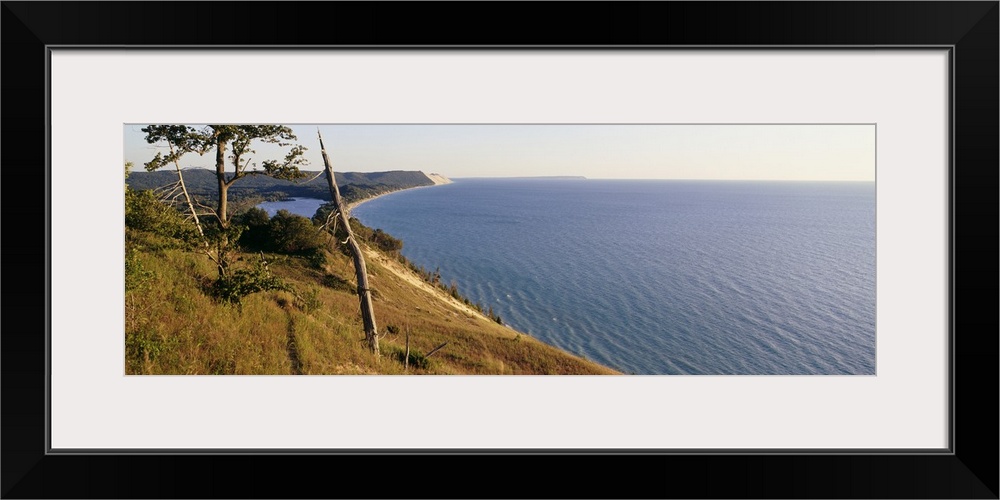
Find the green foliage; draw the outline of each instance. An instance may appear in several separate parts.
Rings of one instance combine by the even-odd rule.
[[[216,263],[220,271],[220,276],[234,264],[239,258],[239,247],[231,243],[239,241],[246,227],[238,224],[230,224],[224,227],[216,219],[209,219],[203,224],[205,237],[205,241],[211,250],[208,252]]]
[[[319,297],[319,291],[316,289],[311,287],[296,298],[296,305],[304,312],[310,314],[320,309],[323,304]]]
[[[349,222],[351,226],[351,230],[355,237],[360,241],[367,242],[382,251],[391,254],[398,254],[403,246],[402,240],[396,238],[381,229],[372,229],[364,224],[355,217],[350,217]],[[312,219],[313,223],[317,225],[326,224],[330,214],[334,211],[335,207],[333,203],[326,203],[318,208]],[[346,232],[338,224],[336,228],[336,236],[341,239],[346,238]]]
[[[155,361],[162,356],[168,356],[176,351],[180,344],[179,339],[174,336],[165,336],[149,326],[145,326],[134,331],[127,331],[125,337],[125,360],[127,373],[141,373],[146,372],[146,366],[150,363]]]
[[[137,252],[130,246],[126,246],[125,267],[125,287],[126,293],[141,294],[149,290],[152,280],[155,276],[153,272],[145,268],[139,260]]]
[[[264,161],[262,165],[266,173],[273,178],[285,180],[291,180],[301,178],[305,176],[299,169],[299,165],[303,165],[307,162],[303,157],[306,147],[299,145],[292,147],[284,159],[283,163],[273,160]],[[294,139],[294,135],[289,134]]]
[[[296,138],[290,127],[282,125],[208,125],[200,129],[185,125],[150,125],[141,129],[147,134],[145,138],[148,143],[155,144],[165,140],[171,152],[167,155],[159,153],[145,165],[147,170],[152,172],[170,163],[179,167],[178,159],[189,151],[202,155],[214,149],[216,153],[215,181],[218,204],[216,215],[224,231],[230,224],[229,216],[228,191],[231,185],[239,179],[249,176],[253,177],[259,173],[279,179],[290,180],[305,177],[298,167],[308,163],[304,157],[305,147],[292,143]],[[262,162],[263,171],[258,171],[251,160],[256,152],[253,148],[256,142],[275,144],[281,147],[291,146],[283,161],[269,160]],[[228,235],[215,241],[218,253],[220,277],[224,275],[229,263],[222,256],[231,251],[237,239]],[[226,160],[232,164],[233,172],[230,176],[225,172]]]
[[[248,250],[274,252],[307,256],[314,267],[321,267],[325,262],[325,256],[321,250],[326,240],[309,219],[280,209],[274,217],[268,218],[266,211],[258,208],[252,208],[233,218],[233,226],[241,226],[243,230],[238,239],[241,246]]]
[[[153,171],[172,163],[186,153],[191,152],[203,155],[216,148],[222,148],[226,150],[233,165],[236,177],[241,176],[247,167],[252,165],[242,157],[256,153],[253,147],[255,141],[286,146],[292,146],[282,161],[270,160],[261,162],[266,174],[279,179],[296,179],[304,176],[298,168],[308,163],[304,157],[305,147],[291,142],[297,139],[290,127],[282,125],[209,125],[199,129],[190,126],[189,125],[150,125],[141,129],[146,135],[145,140],[150,144],[156,144],[164,141],[171,147],[171,151],[167,156],[159,153],[145,165],[147,171]]]
[[[279,210],[275,216],[271,218],[268,228],[269,243],[272,249],[277,252],[293,254],[306,254],[315,251],[323,246],[323,239],[315,226],[305,217],[293,214],[285,210]]]
[[[328,202],[321,205],[314,214],[311,220],[315,225],[320,226],[326,223],[329,216],[331,212],[333,212],[335,206],[332,202]]]
[[[156,359],[163,350],[163,341],[154,333],[147,329],[142,329],[135,332],[129,332],[125,338],[125,350],[126,362],[131,365],[132,372],[142,372],[143,361],[147,360],[151,361]]]
[[[312,268],[319,270],[323,270],[328,263],[328,254],[323,248],[319,247],[306,251],[304,255]]]
[[[288,180],[304,177],[299,167],[308,163],[304,157],[305,147],[291,142],[297,139],[290,127],[283,125],[210,125],[201,131],[202,137],[207,138],[210,147],[224,147],[228,144],[230,158],[234,167],[236,177],[240,176],[250,164],[247,160],[242,160],[243,156],[256,153],[252,146],[255,141],[277,145],[282,147],[291,146],[283,161],[269,160],[262,162],[266,174],[274,178]]]
[[[323,285],[332,289],[352,293],[356,291],[355,285],[348,281],[338,276],[331,274],[327,274],[322,279],[322,283]]]
[[[235,270],[215,280],[212,291],[213,295],[220,300],[234,304],[240,304],[244,297],[253,293],[272,290],[290,290],[288,286],[281,280],[273,275],[267,267],[266,263],[261,259],[250,268]]]
[[[376,229],[371,236],[371,243],[375,245],[380,250],[387,253],[394,254],[400,252],[403,246],[403,242],[380,229]]]
[[[183,214],[176,209],[159,201],[151,190],[138,191],[126,188],[125,197],[125,224],[127,228],[144,231],[167,237],[174,238],[186,243],[191,243],[197,240],[198,234],[194,225],[186,220]]]
[[[210,143],[192,127],[181,125],[151,125],[140,130],[146,134],[145,140],[150,144],[156,144],[162,141],[166,142],[170,148],[170,153],[166,155],[158,152],[152,160],[144,164],[145,169],[151,172],[175,162],[186,153],[193,151],[203,155],[207,151]]]
[[[491,305],[486,313],[486,314],[490,319],[501,325],[503,324],[502,320],[499,315],[498,313],[495,313]]]
[[[378,362],[360,341],[361,323],[349,259],[337,257],[324,273],[309,269],[300,257],[267,257],[270,270],[294,291],[276,291],[248,294],[239,306],[214,298],[215,266],[199,248],[152,251],[147,247],[137,247],[127,256],[129,280],[124,319],[125,335],[121,340],[126,374],[287,374],[296,372],[318,374],[391,374],[604,373],[600,369],[556,351],[528,337],[512,340],[518,334],[490,322],[456,320],[438,300],[447,298],[445,294],[430,295],[385,271],[378,282],[385,289],[379,321],[383,357]],[[317,282],[324,275],[344,284],[345,292],[334,291]],[[258,256],[245,253],[227,274],[252,265]],[[448,348],[427,358],[430,349],[447,342]],[[411,355],[408,359],[402,350],[408,330]],[[411,369],[403,371],[407,360]]]
[[[343,201],[348,204],[357,201],[376,196],[385,192],[392,191],[391,187],[383,184],[373,185],[364,183],[346,185],[339,189]]]
[[[370,242],[373,234],[373,230],[359,221],[356,217],[350,217],[349,221],[353,235],[361,241]],[[346,236],[346,234],[341,227],[338,227],[338,236]]]
[[[238,226],[244,228],[237,241],[244,250],[271,252],[304,256],[313,268],[322,270],[327,263],[327,255],[324,250],[326,237],[307,218],[293,214],[285,210],[280,210],[273,218],[269,218],[266,211],[253,207],[233,217],[231,227]]]
[[[208,362],[208,372],[212,375],[231,375],[236,373],[236,364],[234,360],[230,359],[213,359]]]
[[[269,245],[269,228],[270,218],[267,212],[259,208],[253,207],[239,214],[233,218],[233,225],[240,225],[245,228],[241,234],[238,241],[241,246],[247,249],[256,250],[270,250]]]
[[[252,202],[255,198],[261,201],[275,201],[292,197],[330,199],[329,188],[324,173],[308,182],[301,180],[287,180],[261,175],[247,175],[231,185],[228,191],[228,197],[231,204],[241,200]],[[397,172],[337,172],[336,176],[343,200],[348,204],[382,193],[433,184],[419,171]],[[183,172],[185,183],[190,194],[209,205],[218,200],[218,179],[215,171],[207,169],[188,169]],[[177,176],[170,164],[164,164],[165,168],[151,172],[139,169],[128,176],[127,183],[134,189],[152,189],[171,184],[176,181]],[[311,178],[319,172],[303,170],[303,174]],[[227,166],[227,178],[233,176],[230,162]],[[233,206],[231,213],[235,214],[237,210]]]
[[[409,362],[408,364],[410,368],[426,370],[430,368],[430,360],[421,353],[414,349],[410,349],[409,356]],[[394,346],[390,346],[388,355],[402,364],[405,364],[406,358],[406,354],[405,350]]]

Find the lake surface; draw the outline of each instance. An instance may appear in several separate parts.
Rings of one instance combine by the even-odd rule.
[[[457,282],[461,294],[492,307],[508,325],[548,343],[629,374],[875,374],[875,183],[632,181],[556,179],[468,179],[428,189],[402,191],[361,204],[351,214],[372,228],[381,228],[404,241],[403,255],[430,270],[439,267],[444,283]]]
[[[256,206],[264,210],[272,217],[276,214],[278,210],[284,209],[294,214],[301,215],[311,219],[318,208],[326,202],[325,200],[309,198],[291,198],[287,200],[268,202],[264,202]]]

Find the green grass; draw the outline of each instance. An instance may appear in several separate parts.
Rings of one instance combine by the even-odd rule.
[[[149,235],[131,234],[131,241],[148,242],[130,254],[129,286],[126,295],[126,371],[130,374],[595,374],[616,372],[562,351],[496,323],[485,316],[461,311],[445,290],[421,288],[399,278],[385,266],[404,267],[387,255],[379,259],[374,249],[365,249],[370,283],[376,291],[373,303],[380,339],[381,357],[374,357],[365,346],[352,262],[340,251],[327,251],[324,265],[318,267],[306,257],[265,254],[270,269],[289,289],[250,293],[237,305],[212,298],[209,285],[217,276],[216,266],[203,254],[174,247]],[[410,367],[404,373],[406,334],[410,342]],[[246,254],[236,266],[250,266],[258,256]],[[427,358],[426,353],[447,342],[447,346]]]

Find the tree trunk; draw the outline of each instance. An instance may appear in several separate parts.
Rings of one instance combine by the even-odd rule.
[[[327,177],[328,183],[339,219],[347,234],[347,242],[353,258],[358,286],[357,291],[359,298],[365,333],[365,339],[370,351],[377,356],[380,354],[379,349],[376,324],[373,309],[365,262],[360,246],[355,239],[349,223],[349,219],[336,182],[332,166],[324,147],[321,136],[318,131],[319,139]]]
[[[225,142],[219,141],[216,150],[216,173],[218,185],[218,191],[219,197],[217,209],[217,215],[221,225],[223,228],[227,227],[228,220],[227,213],[227,196],[228,186],[225,175]]]
[[[224,257],[220,251],[217,257],[212,255],[211,245],[206,237],[191,198],[186,188],[183,178],[182,171],[177,160],[174,161],[180,185],[190,212],[193,218],[203,244],[205,253],[211,260],[217,264],[217,270],[220,277],[226,276],[226,271],[223,260]],[[171,143],[171,153],[173,153],[173,146]]]
[[[226,142],[217,138],[216,159],[216,173],[218,185],[218,192],[219,198],[217,208],[217,216],[221,230],[217,243],[217,257],[218,255],[217,268],[219,276],[221,279],[227,275],[228,261],[227,253],[229,244],[226,230],[228,227],[227,198],[229,183],[227,183],[225,173],[225,152]]]

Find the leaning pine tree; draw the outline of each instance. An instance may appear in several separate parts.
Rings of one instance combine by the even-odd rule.
[[[325,149],[320,132],[317,130],[328,183],[334,203],[334,212],[331,217],[336,216],[347,235],[346,242],[352,255],[357,279],[357,291],[359,298],[365,333],[365,342],[372,353],[379,357],[379,348],[377,332],[372,303],[371,292],[369,287],[366,266],[361,249],[354,236],[349,223],[349,219],[345,205],[340,195],[330,160]]]

